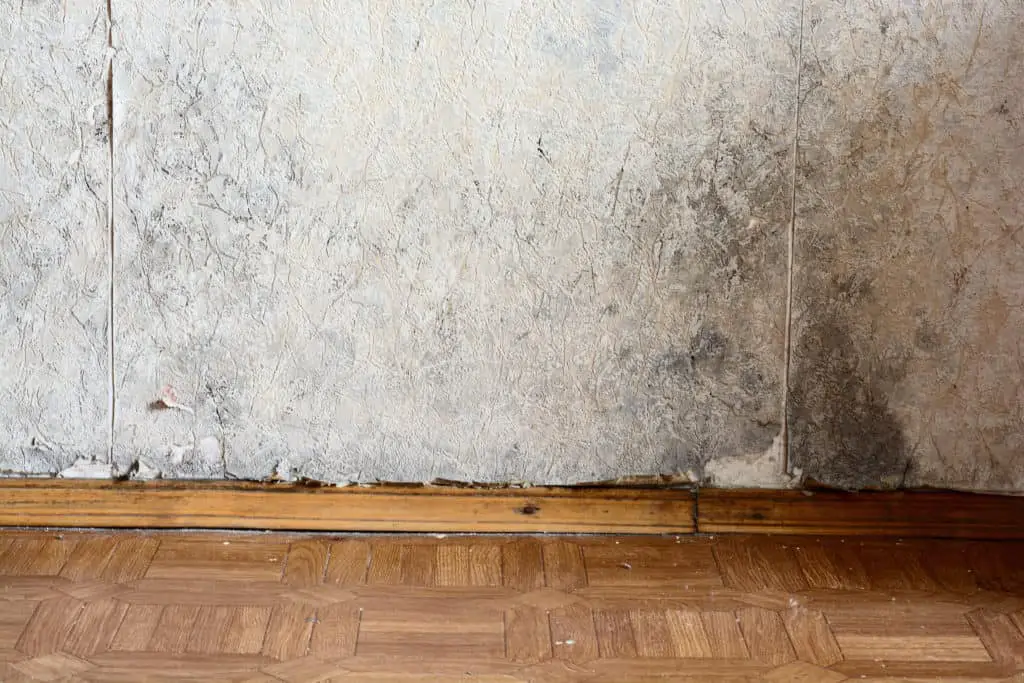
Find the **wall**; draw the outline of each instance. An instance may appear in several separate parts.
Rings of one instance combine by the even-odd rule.
[[[320,3],[137,1],[59,3],[0,0],[4,63],[0,85],[0,466],[9,472],[58,472],[79,463],[69,474],[245,478],[295,474],[332,481],[448,479],[566,483],[663,472],[723,485],[788,486],[799,480],[782,473],[785,454],[796,473],[843,487],[925,485],[1024,490],[1021,418],[1024,164],[1019,3],[843,3],[826,0],[661,1]]]

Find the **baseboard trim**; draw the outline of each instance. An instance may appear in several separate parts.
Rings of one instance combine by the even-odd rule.
[[[298,484],[182,481],[120,482],[73,480],[0,479],[0,527],[188,528],[352,532],[683,534],[718,533],[869,536],[1024,540],[1024,497],[939,491],[863,492],[751,490],[603,487],[505,488],[389,485],[341,488]]]
[[[697,528],[704,533],[766,533],[771,534],[909,537],[1011,540],[1024,538],[1024,497],[947,491],[881,491],[859,492],[700,489],[698,503]]]
[[[660,534],[694,533],[694,492],[686,489],[583,488],[472,488],[384,485],[367,488],[224,482],[157,481],[153,482],[115,482],[84,480],[0,480],[0,527],[201,528],[357,532],[449,532]]]

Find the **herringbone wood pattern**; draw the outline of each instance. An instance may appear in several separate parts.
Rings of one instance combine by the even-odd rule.
[[[398,681],[779,681],[1024,681],[1024,543],[920,542],[765,537],[665,538],[296,536],[224,534],[7,532],[0,535],[0,680],[5,681]]]

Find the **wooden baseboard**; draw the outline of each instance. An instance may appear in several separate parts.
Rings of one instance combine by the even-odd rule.
[[[199,528],[353,532],[447,532],[659,534],[718,533],[763,533],[805,535],[854,535],[989,539],[1024,539],[1024,497],[948,492],[861,492],[700,489],[584,488],[540,488],[516,489],[382,485],[368,488],[225,482],[160,481],[156,482],[103,482],[88,480],[0,480],[0,527]]]
[[[102,482],[87,480],[20,480],[0,480],[0,526],[135,528],[199,528],[390,532],[454,532],[658,534],[694,533],[694,492],[683,489],[537,488],[517,489],[393,486],[335,488],[285,484],[168,481],[148,482]]]
[[[853,535],[977,539],[1024,539],[1024,497],[939,491],[861,492],[700,489],[698,499],[697,528],[704,533],[763,533],[809,535]]]

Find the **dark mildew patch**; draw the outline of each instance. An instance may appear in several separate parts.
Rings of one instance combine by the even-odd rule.
[[[826,484],[852,489],[901,485],[907,472],[910,453],[904,427],[889,406],[893,394],[907,372],[907,361],[916,351],[935,350],[939,337],[928,323],[890,315],[894,294],[907,301],[916,299],[913,273],[904,273],[895,281],[882,272],[899,256],[899,241],[911,226],[913,208],[900,189],[900,167],[890,166],[882,154],[900,155],[892,136],[900,135],[900,122],[891,119],[891,109],[880,102],[875,110],[877,117],[852,125],[849,147],[841,151],[839,161],[813,162],[815,151],[805,151],[799,171],[802,186],[835,188],[833,195],[840,203],[815,202],[811,196],[800,194],[794,305],[798,313],[794,331],[788,413],[791,466],[802,470],[804,475]],[[894,264],[887,272],[901,272]]]
[[[693,157],[661,170],[659,184],[652,192],[622,191],[620,197],[641,259],[650,265],[652,290],[658,291],[657,326],[644,341],[654,347],[645,364],[632,369],[643,374],[645,391],[638,414],[654,423],[663,472],[684,471],[702,479],[706,464],[713,459],[762,453],[769,448],[780,431],[783,324],[785,303],[786,246],[790,180],[787,170],[787,135],[781,123],[777,130],[761,121],[725,125],[708,137]]]
[[[720,132],[683,177],[673,181],[666,180],[647,208],[652,221],[641,225],[659,234],[672,247],[662,274],[667,291],[678,293],[670,299],[671,319],[679,321],[676,341],[659,357],[654,371],[664,400],[665,462],[703,477],[705,465],[713,459],[765,452],[778,434],[781,402],[782,317],[784,309],[785,227],[788,209],[785,152],[780,135],[763,134],[761,125]]]
[[[898,368],[879,367],[871,352],[855,349],[848,324],[825,314],[801,334],[793,354],[800,359],[797,372],[792,377],[789,398],[789,426],[793,463],[814,479],[833,485],[851,488],[876,486],[883,482],[898,482],[907,468],[907,448],[900,423],[887,407],[888,392],[885,387],[892,376],[901,374]]]
[[[720,371],[720,363],[726,359],[728,340],[717,330],[707,327],[702,327],[690,340],[690,361],[694,367],[704,368],[710,371]]]
[[[788,412],[791,464],[816,481],[849,489],[905,485],[909,473],[917,472],[922,450],[932,448],[930,417],[945,409],[939,401],[950,395],[941,376],[958,356],[945,331],[960,324],[950,317],[967,277],[960,250],[946,236],[967,234],[974,225],[962,200],[946,203],[961,179],[945,172],[960,163],[946,161],[964,151],[942,127],[957,131],[960,102],[947,73],[917,74],[911,85],[900,82],[915,57],[894,41],[909,29],[889,30],[891,18],[882,18],[880,27],[863,26],[857,40],[877,42],[880,57],[853,73],[845,61],[832,62],[828,52],[835,48],[824,34],[810,43],[823,51],[805,61],[802,77],[805,87],[797,192],[794,294],[794,326]]]

